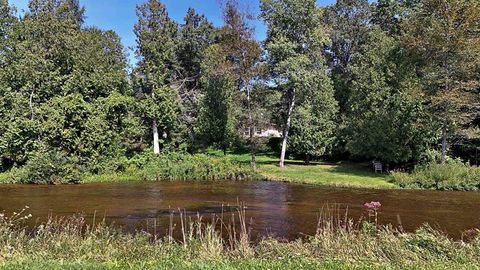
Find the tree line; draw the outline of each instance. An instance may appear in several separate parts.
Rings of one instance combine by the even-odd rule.
[[[365,0],[339,0],[332,6],[318,7],[315,0],[261,0],[258,18],[235,0],[227,0],[222,3],[223,25],[217,28],[204,16],[190,8],[181,23],[170,18],[165,5],[159,0],[148,0],[136,8],[137,20],[133,30],[137,41],[135,52],[138,63],[129,69],[125,50],[117,33],[85,25],[85,10],[77,0],[30,0],[27,11],[20,16],[6,0],[0,0],[0,157],[2,170],[23,166],[40,155],[100,172],[144,151],[179,151],[198,152],[214,146],[225,151],[237,147],[248,149],[255,164],[255,156],[262,143],[254,134],[264,126],[275,124],[284,136],[278,143],[282,167],[288,155],[300,157],[307,161],[318,157],[376,159],[392,165],[417,163],[434,155],[432,150],[438,150],[438,162],[445,162],[451,147],[460,141],[478,141],[480,83],[480,3],[475,0],[379,0],[372,4]],[[256,41],[253,21],[258,19],[267,25],[266,41]]]

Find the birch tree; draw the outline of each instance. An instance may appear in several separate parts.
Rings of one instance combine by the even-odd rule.
[[[267,51],[267,59],[270,69],[271,81],[283,94],[284,105],[282,110],[283,118],[283,136],[279,167],[284,167],[288,140],[292,121],[297,105],[301,105],[303,101],[311,99],[315,95],[319,94],[326,98],[321,102],[335,103],[331,82],[328,76],[322,51],[329,39],[321,25],[321,14],[314,0],[303,1],[297,0],[262,0],[261,15],[268,28],[265,46]],[[327,107],[335,110],[336,106]]]
[[[142,106],[144,111],[145,117],[151,124],[153,137],[153,147],[155,155],[160,153],[160,136],[166,139],[172,131],[176,120],[179,108],[178,103],[178,97],[170,85],[173,77],[173,71],[175,63],[175,43],[178,30],[177,24],[169,18],[165,5],[157,0],[147,0],[149,1],[137,7],[137,14],[138,20],[134,27],[134,31],[137,38],[137,48],[136,53],[139,60],[138,66],[135,74],[139,83],[140,91],[144,97]]]

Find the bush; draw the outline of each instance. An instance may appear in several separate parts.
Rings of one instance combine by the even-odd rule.
[[[75,158],[69,157],[59,150],[50,150],[48,151],[39,151],[27,162],[25,166],[20,169],[16,169],[14,174],[15,182],[33,184],[62,184],[79,183],[81,174],[77,166],[78,162]]]
[[[156,181],[163,180],[238,180],[254,178],[256,177],[249,165],[243,165],[228,157],[211,157],[204,154],[197,154],[193,155],[173,152],[160,155],[151,155],[136,157],[129,161],[131,164],[135,164],[141,171],[141,178],[144,180],[154,180]]]
[[[417,166],[411,174],[400,172],[393,173],[393,181],[401,187],[406,188],[420,188],[444,190],[480,190],[480,168],[471,166],[460,161],[456,160],[445,164],[431,163],[424,165]]]

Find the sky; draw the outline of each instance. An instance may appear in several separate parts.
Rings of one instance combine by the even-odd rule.
[[[95,26],[104,30],[113,30],[121,37],[122,42],[126,49],[130,63],[133,64],[136,62],[133,52],[130,48],[135,47],[135,36],[133,32],[133,26],[136,21],[135,7],[147,0],[79,0],[86,10],[86,26]],[[203,14],[216,26],[222,26],[221,10],[219,4],[219,0],[164,0],[162,1],[166,6],[170,17],[179,23],[183,22],[183,19],[189,7],[193,7],[198,13]],[[255,14],[259,13],[259,0],[239,0],[239,3],[246,6],[249,10]],[[259,20],[254,23],[256,31],[256,39],[260,41],[264,39],[266,34],[266,28]],[[26,10],[28,5],[28,0],[9,0],[9,3],[16,6],[18,13],[23,14],[22,10]],[[336,1],[334,0],[319,0],[318,4],[322,6],[332,4]]]

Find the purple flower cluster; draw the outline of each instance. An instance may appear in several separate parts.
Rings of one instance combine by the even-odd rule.
[[[369,203],[368,202],[364,204],[364,206],[367,210],[371,210],[376,211],[381,207],[381,203],[379,202],[375,202],[373,201]]]

